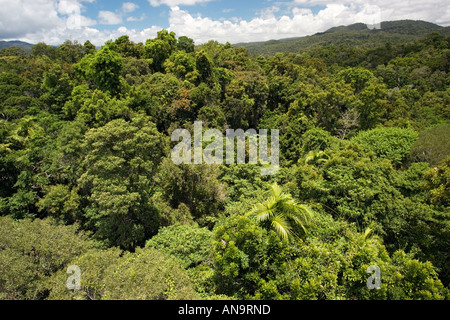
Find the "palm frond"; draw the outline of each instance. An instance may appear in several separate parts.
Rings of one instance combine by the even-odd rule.
[[[292,230],[289,223],[284,217],[280,215],[276,215],[272,220],[272,225],[275,230],[280,237],[284,240],[288,240],[292,235]]]
[[[365,231],[364,235],[364,239],[366,240],[370,238],[373,232],[373,228],[372,230],[369,226]]]
[[[303,218],[305,223],[308,225],[310,224],[314,216],[314,211],[309,206],[305,205],[297,205],[297,209],[300,214],[301,214]]]
[[[273,213],[272,207],[266,203],[262,204],[257,204],[251,211],[246,214],[247,217],[252,217],[256,219],[257,221],[261,222],[266,221],[270,218]]]
[[[291,214],[295,214],[297,204],[296,203],[290,196],[289,199],[284,200],[286,201],[280,201],[278,205],[278,208],[286,214],[290,215]]]
[[[305,158],[304,161],[305,164],[309,164],[311,162],[315,160],[316,156],[314,151],[310,151]]]
[[[279,187],[277,183],[270,185],[271,192],[274,199],[279,199],[282,193],[282,190],[280,186]]]
[[[306,234],[307,230],[307,227],[311,224],[313,216],[313,212],[311,208],[305,205],[299,204],[293,199],[291,195],[287,193],[283,193],[282,188],[276,184],[270,186],[271,195],[269,199],[262,203],[257,204],[252,210],[245,215],[254,219],[259,223],[265,223],[265,227],[272,228],[283,239],[288,239],[297,236],[293,231],[296,227],[300,227]]]

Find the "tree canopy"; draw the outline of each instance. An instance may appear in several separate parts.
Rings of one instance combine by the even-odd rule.
[[[307,300],[311,299],[354,300],[449,299],[450,185],[450,89],[449,62],[450,38],[424,25],[408,38],[370,32],[371,43],[347,40],[349,35],[369,33],[357,27],[332,30],[307,41],[319,41],[318,45],[304,45],[301,50],[284,50],[287,42],[276,42],[282,52],[255,56],[243,47],[211,41],[197,46],[192,39],[164,30],[141,44],[124,35],[97,48],[91,44],[67,41],[56,48],[39,42],[29,53],[19,48],[0,49],[0,299],[106,299],[190,299]],[[273,176],[261,176],[262,162],[247,164],[176,164],[171,160],[172,134],[179,128],[194,134],[196,121],[203,121],[203,130],[215,129],[214,144],[226,143],[227,130],[279,130],[279,171]],[[67,287],[69,266],[80,269],[80,287],[74,290]],[[382,273],[380,288],[373,290],[367,285],[372,269]],[[245,159],[250,158],[251,144],[245,139]],[[401,25],[390,25],[399,32],[406,32]]]

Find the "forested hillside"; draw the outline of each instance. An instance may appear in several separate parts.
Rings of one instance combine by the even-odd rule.
[[[24,50],[27,51],[31,52],[32,48],[33,45],[25,42],[19,41],[0,41],[0,49],[7,49],[13,47],[19,48]]]
[[[320,45],[300,52],[253,56],[246,49],[212,41],[196,47],[192,39],[163,30],[145,43],[134,43],[125,35],[97,49],[89,42],[81,44],[68,41],[56,48],[42,43],[33,46],[31,55],[18,48],[0,49],[0,299],[265,299],[306,300],[313,299],[449,299],[450,276],[449,253],[450,241],[450,36],[434,31],[412,41],[380,42],[371,47],[334,44]],[[274,176],[261,176],[260,165],[177,165],[171,160],[172,134],[177,128],[193,130],[195,120],[203,121],[204,129],[280,129],[280,170]],[[67,289],[68,266],[77,266],[81,272],[80,290]],[[372,266],[382,271],[378,290],[367,285]]]
[[[404,20],[399,21],[389,21],[381,22],[379,29],[368,28],[367,24],[359,23],[347,26],[334,27],[324,32],[310,36],[261,42],[241,43],[235,45],[238,47],[244,47],[248,49],[251,54],[269,56],[273,55],[279,52],[303,52],[319,46],[330,46],[340,51],[356,51],[360,47],[375,49],[388,44],[400,44],[413,41],[425,37],[436,30],[445,36],[450,36],[450,27],[442,27],[438,25],[424,21]]]

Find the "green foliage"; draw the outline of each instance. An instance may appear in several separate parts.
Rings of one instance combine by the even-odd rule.
[[[110,43],[110,48],[118,53],[119,53],[124,57],[131,57],[139,59],[140,58],[144,56],[145,50],[143,45],[141,44],[136,44],[132,41],[130,41],[129,37],[125,35],[118,38],[112,43]]]
[[[356,93],[360,93],[368,84],[375,76],[368,70],[364,68],[358,67],[360,68],[351,68],[341,71],[338,76],[343,79],[346,83],[350,84]]]
[[[196,299],[197,296],[193,289],[192,283],[186,271],[179,265],[179,261],[168,256],[154,249],[139,249],[134,253],[123,253],[119,250],[114,248],[106,251],[97,251],[89,252],[70,263],[80,267],[81,273],[81,290],[70,291],[65,288],[65,279],[67,275],[62,272],[58,273],[48,281],[50,291],[49,300],[191,300]]]
[[[201,50],[196,52],[196,67],[198,71],[199,75],[198,76],[198,81],[199,83],[203,82],[210,85],[214,83],[213,62],[206,52],[203,50]]]
[[[213,240],[213,235],[208,229],[187,225],[175,225],[163,229],[154,237],[146,243],[147,249],[151,247],[175,257],[182,261],[182,266],[185,268],[193,268],[201,264],[210,264],[212,257],[212,249],[211,244]]]
[[[84,43],[83,48],[83,50],[84,54],[92,54],[96,51],[96,47],[88,40]]]
[[[185,51],[187,53],[193,53],[195,48],[195,45],[194,40],[185,36],[182,36],[178,38],[177,47],[177,49],[181,51]]]
[[[439,165],[449,155],[450,145],[450,124],[443,124],[420,132],[419,137],[415,144],[413,146],[409,156],[410,160],[417,162],[426,162],[433,166]]]
[[[147,76],[151,73],[149,65],[145,59],[138,59],[134,57],[127,57],[123,59],[123,66],[121,75],[125,80],[127,84],[133,88],[138,85],[143,83],[146,79]]]
[[[35,204],[39,195],[39,191],[49,182],[48,178],[43,171],[42,163],[49,151],[46,146],[50,139],[45,126],[47,121],[55,121],[55,119],[42,112],[42,118],[31,116],[25,117],[14,123],[11,127],[2,149],[3,163],[9,166],[8,171],[12,173],[9,187],[8,197],[3,199],[0,204],[0,209],[3,214],[10,214],[16,218],[33,217],[36,212]],[[40,163],[40,165],[33,165],[36,163]]]
[[[58,218],[63,218],[63,220],[69,222],[73,222],[77,220],[78,209],[80,198],[75,190],[70,190],[69,186],[63,185],[55,185],[47,188],[45,197],[41,198],[36,204],[40,211],[43,211],[52,216]]]
[[[294,161],[295,162],[299,160],[303,152],[302,147],[302,137],[307,131],[315,127],[314,120],[306,116],[304,113],[293,106],[286,114],[279,114],[274,112],[268,111],[263,118],[259,126],[261,128],[275,128],[280,130],[280,156],[282,160]]]
[[[285,299],[304,300],[328,299],[332,300],[399,299],[422,299],[441,300],[445,298],[446,290],[437,277],[436,271],[429,262],[423,263],[410,257],[401,251],[395,253],[391,259],[378,238],[371,238],[356,232],[348,224],[336,222],[325,215],[320,215],[317,220],[317,224],[305,240],[289,245],[285,242],[278,241],[275,232],[269,233],[244,217],[231,217],[216,227],[215,258],[215,278],[217,292],[239,298],[271,300]],[[382,271],[382,281],[380,290],[369,290],[366,285],[369,276],[366,272],[369,266],[378,266]]]
[[[327,161],[299,166],[298,170],[299,196],[302,201],[313,201],[322,205],[325,210],[336,218],[344,219],[357,224],[361,232],[370,226],[376,233],[383,237],[384,243],[391,252],[404,248],[419,250],[424,258],[432,261],[437,266],[447,269],[446,263],[441,260],[441,255],[446,253],[445,245],[448,229],[448,215],[443,214],[442,209],[436,208],[429,204],[422,190],[426,182],[423,178],[426,168],[414,173],[419,168],[412,168],[408,172],[399,174],[395,171],[389,160],[383,160],[364,153],[359,147],[345,142],[341,147],[327,151],[330,157]]]
[[[430,194],[430,201],[434,204],[447,209],[450,205],[450,157],[447,157],[441,164],[440,166],[433,169],[427,172],[425,176]]]
[[[219,214],[223,207],[226,195],[226,186],[218,180],[220,172],[218,165],[208,165],[204,164],[200,165],[175,165],[171,159],[165,159],[161,164],[156,178],[159,186],[162,191],[164,200],[174,209],[178,208],[182,203],[186,206],[194,219],[198,223],[202,226],[209,226]]]
[[[329,50],[329,59],[334,58],[337,63],[349,63],[351,60],[347,51],[354,51],[350,53],[356,54],[361,47],[377,48],[378,46],[395,43],[406,43],[415,39],[420,39],[428,35],[435,30],[439,30],[445,33],[445,28],[425,21],[401,20],[399,21],[382,22],[380,32],[375,32],[362,23],[358,23],[348,26],[336,27],[315,35],[301,38],[294,38],[242,44],[238,44],[238,46],[244,46],[254,55],[263,55],[272,56],[279,52],[294,52],[314,50],[316,48]],[[367,60],[367,56],[363,54],[359,58]],[[393,52],[382,52],[388,56]],[[343,46],[346,50],[339,48]]]
[[[71,64],[79,62],[82,57],[83,57],[83,53],[84,49],[82,45],[76,41],[73,42],[69,40],[66,40],[62,45],[58,46],[56,50],[57,52],[57,58],[66,63],[71,63]]]
[[[269,92],[266,78],[255,72],[237,72],[234,77],[226,87],[224,103],[224,110],[226,114],[228,122],[232,128],[241,128],[245,129],[257,127],[261,118],[264,114],[266,110],[266,103]]]
[[[227,184],[228,195],[228,199],[232,201],[236,201],[242,204],[245,200],[254,199],[266,186],[267,178],[260,175],[261,168],[256,165],[230,165],[228,166],[223,166],[222,169],[221,181]]]
[[[329,132],[319,128],[314,128],[305,132],[302,136],[301,146],[301,150],[300,155],[304,155],[312,151],[323,151],[333,146],[336,141],[336,139],[331,136]]]
[[[378,157],[388,159],[395,165],[401,165],[409,154],[414,144],[418,138],[418,133],[411,129],[391,128],[378,128],[360,133],[351,140],[357,143],[363,148],[365,152],[374,152]]]
[[[77,233],[77,225],[65,226],[57,225],[53,219],[39,220],[27,220],[15,221],[9,217],[0,217],[0,267],[2,271],[0,278],[0,300],[33,300],[47,298],[46,282],[53,274],[68,267],[70,262],[96,246],[85,233]]]
[[[56,57],[56,49],[52,46],[46,44],[42,42],[37,44],[32,47],[32,55],[37,56],[45,55],[52,59],[55,59]]]
[[[86,55],[80,62],[80,63],[73,66],[75,70],[87,80],[93,81],[100,90],[111,93],[112,95],[116,95],[120,92],[121,82],[120,76],[123,66],[123,62],[122,57],[113,51],[108,47],[104,47],[94,54]]]
[[[218,105],[220,96],[220,91],[215,88],[210,88],[206,83],[201,83],[201,84],[189,91],[189,98],[192,102],[192,108],[199,111],[204,107],[207,106],[213,107]],[[223,110],[222,108],[222,112],[224,112]]]
[[[196,46],[192,39],[164,30],[144,43],[133,43],[127,35],[110,41],[98,50],[88,41],[83,44],[68,41],[56,48],[40,43],[25,51],[17,47],[0,50],[0,270],[0,299],[9,299],[328,299],[332,300],[397,299],[449,299],[450,276],[449,147],[450,82],[448,29],[418,21],[384,22],[381,30],[368,30],[364,24],[336,28],[311,37],[258,44],[263,53],[295,49],[294,53],[253,56],[244,48],[212,41]],[[261,165],[175,165],[170,157],[170,136],[177,128],[192,131],[196,120],[203,121],[204,129],[251,129],[280,130],[280,168],[275,176],[261,176]],[[66,288],[68,265],[81,266],[82,290],[73,292]],[[381,268],[381,289],[368,290],[369,266]],[[101,249],[89,239],[100,241]]]
[[[61,74],[57,69],[55,71],[47,72],[44,75],[43,89],[47,90],[41,97],[41,99],[46,101],[47,105],[49,105],[52,111],[56,112],[60,112],[65,103],[71,95],[73,89],[68,73]]]
[[[410,258],[403,252],[399,251],[394,254],[392,258],[392,263],[401,275],[401,276],[395,283],[396,287],[392,294],[392,299],[397,300],[401,299],[420,300],[441,300],[446,299],[446,291],[442,284],[438,279],[436,271],[430,262],[420,262],[419,260]]]
[[[203,126],[206,127],[223,131],[226,125],[226,117],[223,111],[220,107],[216,106],[210,106],[206,105],[199,110],[198,116],[198,120],[203,122]]]
[[[163,30],[157,33],[157,38],[153,39],[148,39],[145,46],[145,56],[149,60],[151,67],[154,72],[161,72],[164,70],[163,65],[164,63],[171,55],[177,48],[177,40],[174,32],[170,32],[170,34],[167,30]]]
[[[130,123],[121,119],[112,121],[105,126],[97,129],[92,129],[86,133],[84,147],[86,155],[82,164],[83,172],[79,180],[79,194],[88,197],[88,204],[84,210],[88,220],[88,226],[96,231],[97,237],[108,240],[109,244],[131,249],[143,243],[150,236],[155,234],[159,228],[158,214],[151,203],[151,198],[156,186],[153,179],[160,160],[166,152],[167,143],[165,137],[159,133],[148,117],[136,116]],[[130,223],[123,223],[126,221],[134,221]]]
[[[40,91],[40,84],[39,86],[34,82],[8,70],[7,72],[2,72],[0,75],[0,99],[1,97],[0,107],[2,118],[8,121],[14,119],[18,119],[31,114],[31,110],[35,109],[39,109],[43,107],[41,102],[38,98]]]
[[[178,79],[172,74],[155,73],[145,78],[145,82],[131,88],[129,95],[130,108],[138,112],[143,112],[152,118],[161,132],[167,132],[173,122],[189,119],[193,117],[193,113],[190,95],[190,85]]]
[[[270,234],[248,218],[240,216],[236,216],[227,219],[225,222],[217,226],[215,230],[215,257],[214,261],[215,269],[215,280],[217,284],[217,292],[231,296],[237,295],[238,298],[250,297],[255,294],[256,289],[264,284],[270,274],[269,271],[269,261],[275,261],[275,263],[286,254],[286,246],[284,242],[281,242],[276,234],[272,231]],[[274,255],[268,255],[269,250]]]
[[[311,209],[305,205],[297,204],[290,194],[283,193],[282,188],[275,184],[270,186],[271,197],[263,203],[256,205],[254,209],[247,214],[249,216],[253,218],[265,227],[274,230],[279,235],[281,239],[286,240],[298,236],[299,228],[305,232],[310,224],[313,217],[313,213]]]
[[[198,75],[196,71],[196,65],[195,56],[184,51],[175,51],[164,63],[164,67],[167,73],[171,73],[175,75],[182,80],[187,80],[192,83],[195,83]]]
[[[95,90],[94,92],[88,92],[90,97],[84,99],[84,102],[76,112],[76,120],[86,123],[90,127],[99,127],[105,125],[109,122],[116,119],[124,119],[128,120],[131,117],[128,105],[128,101],[119,100],[110,96],[108,91],[105,93],[99,90]],[[72,108],[72,103],[65,106],[67,111],[67,108]],[[69,111],[71,114],[74,110]]]
[[[441,269],[439,275],[440,277],[448,288],[450,281],[450,266],[448,262],[448,257],[446,253],[450,244],[450,214],[449,205],[450,201],[449,197],[450,183],[450,158],[448,157],[441,165],[426,172],[424,177],[425,181],[426,199],[438,210],[435,227],[433,229],[433,233],[436,240],[434,246],[427,253],[434,265]]]

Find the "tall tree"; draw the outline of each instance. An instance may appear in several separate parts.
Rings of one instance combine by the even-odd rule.
[[[100,128],[88,131],[85,137],[85,146],[86,154],[82,166],[84,172],[79,180],[80,194],[84,196],[89,204],[84,208],[89,227],[95,231],[98,238],[106,240],[108,244],[130,250],[145,243],[145,240],[156,234],[159,228],[158,214],[150,201],[155,189],[155,184],[153,178],[158,165],[166,151],[167,142],[165,137],[157,131],[156,126],[146,116],[136,116],[130,123],[121,119],[115,120]]]
[[[121,56],[106,46],[101,49],[94,54],[87,55],[81,60],[79,64],[74,65],[74,69],[86,79],[94,82],[101,91],[109,92],[113,95],[117,95],[120,91],[121,79],[120,75],[123,67],[123,61]]]
[[[151,67],[154,72],[163,72],[164,70],[163,63],[164,65],[165,60],[169,58],[173,52],[177,49],[177,41],[176,36],[174,32],[170,32],[166,30],[161,30],[157,35],[156,39],[148,39],[145,46],[146,54],[147,59],[149,59]]]

